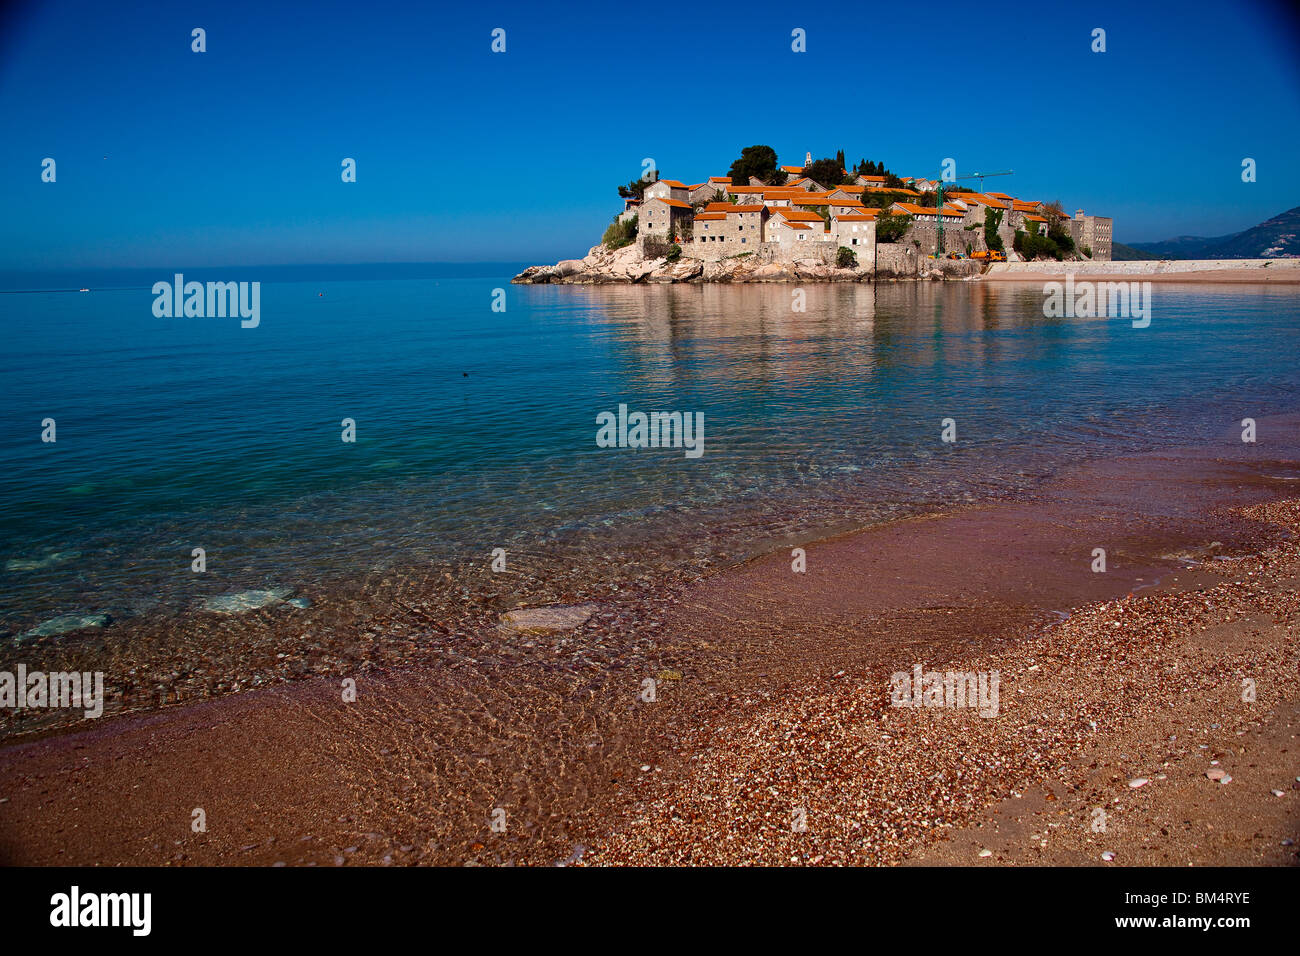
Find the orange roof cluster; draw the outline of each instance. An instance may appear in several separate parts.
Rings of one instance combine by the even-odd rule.
[[[760,186],[732,186],[728,191],[732,193],[749,194],[754,194],[761,193],[772,187]]]
[[[709,177],[709,183],[718,183],[731,184],[731,177],[718,177]]]
[[[860,199],[840,199],[831,201],[831,205],[838,207],[861,208],[866,208]]]
[[[694,218],[695,222],[713,220],[725,220],[727,216],[723,213],[712,213],[707,212],[697,214]]]
[[[876,193],[894,193],[915,196],[919,196],[920,192],[903,187],[878,187],[870,186],[865,188],[865,192]]]
[[[785,172],[791,174],[801,174],[803,170],[803,166],[780,166],[780,169]]]
[[[907,214],[912,215],[936,215],[939,211],[932,207],[923,207],[912,203],[900,202],[895,204]],[[960,210],[950,206],[945,205],[943,212],[944,215],[949,216],[961,217],[965,214]]]
[[[823,222],[822,217],[816,213],[805,210],[794,209],[785,207],[778,207],[773,211],[778,215],[791,222]]]
[[[840,185],[831,191],[853,192],[860,193],[864,191],[866,187],[861,185],[846,184],[848,185]]]
[[[950,195],[950,199],[954,201],[961,200],[981,204],[993,208],[1002,209],[1006,208],[1004,203],[998,200],[992,198],[988,195],[977,193],[963,193]]]
[[[680,200],[658,197],[653,197],[646,202],[659,201],[671,206],[679,208],[692,208],[690,204]]]
[[[676,180],[661,179],[657,181],[668,185],[672,188],[679,188],[683,189],[688,188],[686,185]]]

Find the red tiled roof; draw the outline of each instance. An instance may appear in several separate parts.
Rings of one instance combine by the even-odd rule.
[[[823,222],[822,217],[816,213],[804,210],[782,207],[777,207],[774,212],[787,220],[794,222]]]
[[[706,213],[697,214],[694,218],[694,221],[717,220],[725,221],[726,215],[722,213]]]
[[[675,180],[661,179],[657,181],[667,184],[672,188],[689,188],[684,184]]]

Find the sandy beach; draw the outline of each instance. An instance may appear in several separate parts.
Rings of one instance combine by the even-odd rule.
[[[981,277],[981,281],[1007,282],[1018,281],[1063,281],[1068,274],[1079,280],[1114,282],[1133,281],[1160,283],[1225,284],[1255,284],[1288,285],[1300,283],[1300,259],[1250,259],[1246,260],[1163,260],[1104,262],[1035,262],[995,264]]]
[[[859,864],[1012,862],[1131,863],[1293,863],[1297,825],[1296,676],[1297,490],[1300,457],[1289,437],[1264,450],[1225,438],[1222,444],[1095,462],[1068,470],[1030,495],[877,526],[807,545],[807,572],[794,574],[787,548],[660,593],[607,594],[577,630],[531,635],[429,622],[409,635],[410,656],[389,656],[364,673],[354,704],[341,701],[337,677],[307,675],[295,682],[11,739],[0,753],[0,859],[9,864],[262,865],[760,863]],[[889,675],[921,664],[927,670],[999,671],[1001,708],[995,720],[961,709],[891,708]],[[1269,435],[1295,435],[1294,419],[1268,421]],[[1105,574],[1090,569],[1097,546],[1108,552]],[[1105,833],[1090,829],[1096,808],[1109,815]],[[1244,678],[1254,680],[1255,702],[1241,701]],[[1234,779],[1217,784],[1204,775],[1219,767]],[[191,828],[200,807],[207,830]],[[791,831],[798,810],[807,829]]]

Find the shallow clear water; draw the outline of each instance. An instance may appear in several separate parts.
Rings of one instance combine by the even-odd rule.
[[[1151,327],[1135,330],[1127,319],[1045,319],[1041,287],[970,283],[806,286],[807,312],[791,311],[792,286],[516,287],[501,278],[263,282],[260,328],[242,329],[237,319],[157,319],[149,288],[0,295],[0,316],[7,344],[0,371],[0,564],[0,627],[20,630],[54,614],[111,607],[180,609],[206,594],[266,586],[319,587],[376,569],[412,569],[469,558],[486,561],[492,548],[549,548],[607,569],[633,550],[665,561],[730,559],[769,541],[1019,489],[1071,460],[1230,435],[1237,421],[1300,408],[1300,294],[1294,288],[1155,286]],[[692,460],[679,449],[604,449],[596,447],[596,415],[623,403],[633,410],[703,412],[705,453]],[[207,550],[208,574],[189,572],[194,547]],[[956,419],[958,443],[939,441],[943,418]],[[45,417],[57,419],[57,444],[40,441]],[[340,441],[344,417],[356,420],[357,442]],[[492,289],[506,289],[507,312],[492,312]]]

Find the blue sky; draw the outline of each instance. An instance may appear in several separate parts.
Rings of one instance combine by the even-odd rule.
[[[117,4],[48,0],[11,5],[0,21],[0,269],[442,261],[549,261],[585,253],[620,207],[614,188],[640,175],[643,157],[653,157],[663,176],[692,182],[723,173],[746,144],[771,144],[786,164],[835,153],[878,159],[902,175],[936,175],[945,156],[956,158],[959,172],[1012,167],[1017,173],[987,187],[1114,217],[1120,242],[1230,233],[1300,204],[1300,29],[1282,4],[1145,3],[912,5],[900,4],[520,4],[186,2]],[[340,182],[342,158],[357,159],[357,183]],[[207,53],[190,52],[193,27],[207,30]],[[1258,182],[1241,182],[1242,158],[1257,160]],[[791,30],[807,30],[807,53],[791,52]],[[39,180],[44,157],[57,161],[57,183]],[[504,55],[489,50],[494,27],[507,30]],[[1107,53],[1090,52],[1095,27],[1107,32]]]

